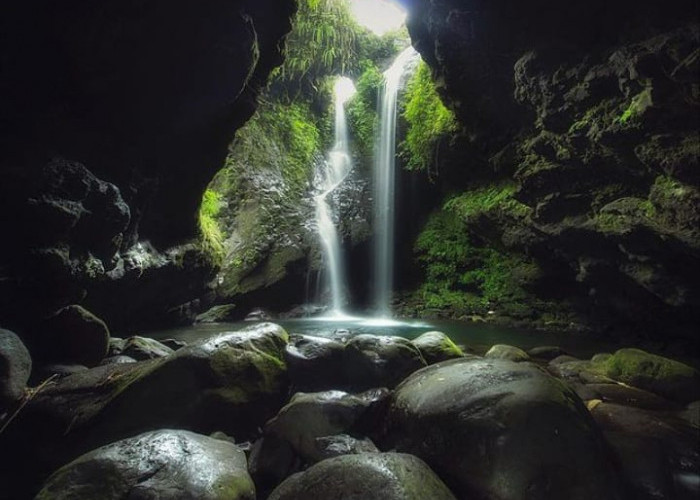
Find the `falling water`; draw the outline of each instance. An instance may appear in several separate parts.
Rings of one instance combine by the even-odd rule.
[[[345,281],[344,264],[342,259],[338,234],[334,221],[333,211],[329,201],[329,195],[342,183],[349,173],[352,167],[351,158],[349,150],[347,125],[345,116],[344,103],[356,92],[352,81],[347,78],[339,78],[335,85],[334,94],[335,116],[335,143],[326,161],[322,163],[316,174],[316,187],[320,192],[315,197],[317,226],[327,266],[329,285],[331,292],[331,314],[337,316],[343,316]]]
[[[379,101],[380,111],[380,125],[376,152],[374,180],[375,198],[374,214],[375,220],[374,279],[374,303],[377,315],[385,318],[390,316],[390,301],[393,283],[394,243],[394,184],[396,122],[396,111],[397,95],[402,77],[411,63],[417,60],[418,54],[411,46],[401,52],[390,68],[384,74],[384,89]]]

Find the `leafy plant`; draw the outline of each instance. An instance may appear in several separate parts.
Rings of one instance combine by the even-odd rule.
[[[405,139],[399,144],[400,155],[405,159],[407,169],[427,171],[433,162],[436,147],[442,137],[457,130],[458,126],[454,113],[444,106],[437,92],[431,76],[429,67],[422,60],[416,72],[407,85],[402,115],[406,119],[408,126]]]
[[[200,243],[205,254],[211,256],[215,263],[220,265],[224,257],[224,248],[223,244],[224,238],[222,231],[217,221],[217,217],[220,211],[221,205],[221,195],[212,189],[208,189],[204,192],[199,213]]]

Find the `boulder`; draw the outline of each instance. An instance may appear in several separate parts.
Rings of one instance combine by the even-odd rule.
[[[651,410],[678,410],[678,404],[665,399],[653,393],[625,385],[621,384],[599,384],[593,383],[585,386],[596,393],[596,399],[600,399],[605,402],[609,402]]]
[[[154,359],[167,356],[175,352],[174,350],[158,341],[154,339],[138,336],[133,336],[126,339],[123,348],[122,354],[138,360]]]
[[[227,332],[191,345],[165,358],[125,364],[112,364],[98,367],[60,379],[37,394],[24,409],[22,418],[15,422],[9,446],[24,447],[29,464],[18,460],[11,465],[23,473],[16,477],[29,474],[40,476],[92,449],[148,430],[162,428],[181,428],[206,434],[220,430],[242,441],[254,436],[267,420],[276,414],[286,398],[288,388],[282,352],[287,342],[287,333],[278,325],[263,323],[235,332]],[[16,475],[8,468],[7,472],[10,478]],[[28,448],[32,446],[37,447],[33,453]]]
[[[422,461],[415,456],[398,453],[363,453],[354,455],[345,455],[325,460],[300,473],[294,475],[287,479],[274,490],[268,500],[320,500],[324,499],[365,500],[453,500],[455,497],[433,471]]]
[[[368,438],[358,438],[345,434],[337,434],[339,435],[320,437],[315,439],[316,455],[324,459],[330,458],[343,455],[365,453],[379,453],[379,451],[374,443]]]
[[[499,344],[493,346],[486,352],[485,357],[492,359],[500,359],[518,362],[523,361],[529,361],[530,357],[526,352],[519,348],[514,346]]]
[[[342,388],[346,385],[343,366],[343,359],[344,345],[337,341],[327,338],[304,335],[292,335],[284,353],[284,357],[288,366],[290,378],[295,389],[305,391],[315,391]]]
[[[182,430],[157,430],[112,443],[85,454],[56,471],[48,480],[35,500],[75,500],[141,498],[224,500],[255,500],[255,488],[247,470],[245,453],[230,442]]]
[[[677,361],[643,351],[639,349],[628,348],[618,350],[611,356],[594,363],[596,370],[613,379],[660,395],[670,399],[686,403],[700,399],[700,375],[696,369]]]
[[[419,456],[431,466],[458,496],[465,498],[497,498],[501,500],[521,499],[527,490],[529,499],[567,498],[572,500],[620,498],[613,466],[601,435],[584,405],[572,390],[534,364],[492,359],[463,359],[439,363],[416,372],[397,387],[392,397],[388,417],[388,438],[383,446]]]
[[[557,346],[537,346],[527,351],[527,353],[530,357],[549,361],[554,359],[560,356],[568,354],[567,352]]]
[[[265,435],[272,435],[289,443],[296,452],[306,461],[315,462],[327,457],[317,442],[318,438],[333,436],[351,431],[361,425],[363,417],[371,410],[381,405],[389,396],[387,389],[376,389],[355,395],[340,391],[328,391],[316,393],[296,393],[289,403],[281,409],[277,416],[268,422],[265,427]]]
[[[122,355],[117,355],[115,356],[111,356],[104,359],[100,364],[100,366],[108,365],[112,364],[116,364],[135,363],[137,360],[131,357]]]
[[[195,319],[195,323],[216,323],[228,321],[232,321],[234,319],[235,309],[236,308],[235,304],[225,304],[221,305],[217,305],[212,307],[206,311],[197,315]]]
[[[417,347],[423,357],[428,364],[432,364],[450,359],[458,358],[464,356],[464,352],[444,333],[437,331],[431,331],[423,334],[411,341],[413,345]]]
[[[45,359],[63,364],[80,364],[90,367],[98,365],[108,352],[110,336],[109,330],[103,321],[79,305],[70,305],[58,311],[44,323],[45,332],[42,336],[40,351]]]
[[[50,377],[61,378],[87,371],[88,367],[78,364],[63,364],[56,363],[52,364],[49,364],[37,367],[32,375],[32,383],[39,383]]]
[[[169,338],[167,339],[160,340],[160,343],[165,346],[168,347],[174,351],[176,351],[188,345],[185,341]]]
[[[0,328],[0,414],[8,407],[23,397],[25,393],[26,387],[32,368],[32,361],[29,352],[17,335],[11,331]]]
[[[108,356],[114,356],[121,355],[124,349],[126,343],[125,339],[118,337],[110,337],[108,351]]]
[[[373,387],[384,387],[393,388],[410,374],[427,365],[417,347],[404,338],[393,336],[379,336],[363,334],[351,338],[345,346],[344,357],[344,367],[346,379],[351,386],[358,389],[365,389]]]

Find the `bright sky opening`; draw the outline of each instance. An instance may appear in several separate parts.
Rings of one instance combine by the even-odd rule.
[[[353,15],[358,23],[380,36],[388,32],[399,28],[404,24],[406,17],[406,13],[401,7],[391,0],[350,0],[350,4]]]

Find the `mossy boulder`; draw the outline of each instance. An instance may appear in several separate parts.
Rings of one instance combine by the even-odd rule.
[[[464,356],[464,352],[444,333],[437,331],[431,331],[423,334],[411,341],[413,345],[417,347],[423,357],[428,364],[432,364],[450,359],[458,358]]]
[[[700,375],[696,369],[680,362],[638,349],[632,348],[625,348],[615,352],[612,356],[600,359],[592,364],[596,370],[613,379],[663,396],[670,399],[682,402],[689,402],[700,399]]]
[[[454,500],[454,496],[436,474],[421,460],[415,456],[398,453],[362,453],[331,458],[318,463],[305,471],[294,475],[287,479],[274,490],[268,500],[320,500],[334,498],[352,500]]]
[[[492,359],[461,359],[439,363],[416,372],[397,387],[392,397],[388,415],[388,437],[382,445],[402,452],[414,454],[425,460],[460,498],[497,498],[501,500],[519,500],[527,490],[529,499],[567,498],[573,500],[621,498],[612,462],[607,454],[603,438],[583,403],[570,388],[534,364]]]
[[[393,336],[379,336],[363,334],[352,338],[347,342],[344,352],[344,367],[346,379],[351,386],[361,390],[373,387],[384,387],[393,388],[410,374],[427,365],[417,347],[405,338]]]
[[[530,360],[530,356],[520,348],[513,346],[501,344],[493,345],[486,353],[485,356],[487,358],[508,360],[517,362]]]
[[[245,453],[233,443],[182,430],[160,430],[143,434],[107,445],[85,454],[56,471],[48,480],[37,496],[36,500],[89,500],[93,499],[116,500],[126,498],[167,498],[178,499],[195,498],[205,500],[255,500],[255,487],[248,473]]]
[[[289,443],[296,452],[307,462],[315,462],[324,458],[316,439],[346,433],[357,428],[370,411],[383,403],[390,396],[387,389],[377,389],[354,395],[341,391],[328,391],[316,393],[296,393],[289,403],[271,420],[265,426],[265,435],[272,435]]]
[[[17,335],[11,331],[0,328],[0,415],[2,415],[7,407],[20,399],[24,396],[26,387],[32,368],[32,361],[29,352]]]
[[[548,361],[567,354],[561,347],[557,346],[538,346],[528,350],[527,353],[530,357]]]
[[[110,335],[107,325],[100,319],[80,305],[68,305],[46,320],[43,326],[45,331],[38,341],[39,345],[38,350],[41,358],[55,362],[80,364],[90,367],[98,365],[108,352]]]
[[[227,332],[181,349],[168,357],[132,363],[101,366],[60,379],[37,394],[27,406],[10,436],[16,447],[30,442],[37,450],[26,450],[31,464],[18,461],[15,465],[20,469],[31,469],[33,474],[41,475],[92,449],[151,429],[166,428],[180,428],[208,434],[219,429],[241,441],[252,437],[267,420],[276,414],[287,396],[288,385],[282,353],[287,341],[287,333],[281,326],[264,322],[236,332]]]

